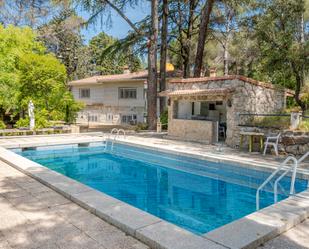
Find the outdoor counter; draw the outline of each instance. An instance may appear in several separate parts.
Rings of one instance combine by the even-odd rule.
[[[203,143],[209,144],[213,143],[217,141],[218,131],[218,122],[203,120],[199,120],[177,119],[171,119],[173,120],[169,120],[168,127],[168,132],[169,136],[177,138],[188,141],[197,141]]]

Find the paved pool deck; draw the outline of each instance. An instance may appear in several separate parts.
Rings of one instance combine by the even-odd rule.
[[[122,232],[117,228],[105,222],[44,185],[16,170],[4,163],[0,163],[0,220],[6,221],[0,223],[0,248],[108,248],[112,249],[121,248],[147,248],[147,246]],[[247,235],[248,229],[257,228],[256,236],[259,236],[268,229],[272,231],[283,229],[280,236],[269,241],[265,240],[262,248],[308,248],[309,222],[305,217],[309,217],[309,195],[307,196],[299,196],[289,200],[277,207],[269,207],[267,211],[247,217],[244,221],[225,226],[226,235],[222,229],[219,233],[204,234],[206,239],[218,243],[218,248],[222,248],[219,244],[225,248],[254,248],[253,244],[249,247],[242,246],[248,244]],[[283,158],[271,156],[264,157],[257,153],[240,152],[231,148],[205,145],[164,139],[146,136],[128,136],[124,139],[120,137],[118,142],[133,143],[139,146],[157,148],[158,152],[168,150],[180,154],[189,154],[194,156],[221,162],[228,161],[241,162],[248,167],[258,167],[273,170]],[[91,134],[82,135],[46,136],[0,139],[0,146],[8,148],[40,146],[44,145],[59,144],[99,142],[104,140],[104,136]],[[87,230],[91,230],[91,219],[98,220],[107,227],[106,232],[101,230],[102,234],[96,237]],[[146,237],[156,238],[157,234],[152,234],[150,230],[144,229],[139,233]],[[233,238],[233,233],[240,229],[244,229],[243,238]],[[121,240],[113,240],[114,232],[109,233],[110,229],[123,236]],[[308,163],[304,163],[301,167],[304,175],[307,175],[309,167]],[[24,188],[28,181],[34,185],[40,184],[40,187],[30,187],[28,191]],[[72,218],[74,222],[81,221],[85,227],[80,227],[70,221]],[[260,224],[252,223],[251,217],[258,218]],[[154,223],[154,227],[160,230],[165,228],[158,225],[163,223]],[[35,194],[36,189],[45,189],[47,194],[43,190]],[[281,223],[286,218],[289,226]],[[73,234],[77,227],[81,233]],[[67,231],[69,235],[65,239],[59,237],[64,237]],[[7,188],[3,188],[3,184],[8,184]],[[80,214],[75,217],[75,213],[82,213]],[[267,223],[273,222],[270,227]],[[72,230],[73,236],[69,237]],[[19,182],[16,178],[21,178]]]

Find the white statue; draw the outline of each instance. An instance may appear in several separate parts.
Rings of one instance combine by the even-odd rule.
[[[30,99],[28,106],[28,113],[30,121],[30,130],[33,130],[35,126],[35,120],[34,109],[34,105],[32,101]]]

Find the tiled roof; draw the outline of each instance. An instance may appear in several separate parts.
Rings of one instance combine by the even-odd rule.
[[[159,93],[159,96],[170,96],[168,97],[175,96],[196,96],[215,95],[226,95],[233,92],[235,90],[232,88],[216,88],[212,89],[196,89],[178,90],[173,91],[167,90]]]
[[[203,83],[214,81],[236,80],[234,79],[240,80],[249,83],[253,85],[260,86],[265,88],[274,89],[278,89],[278,86],[273,85],[273,84],[260,81],[254,79],[239,75],[230,75],[226,76],[206,77],[194,78],[178,79],[170,80],[170,83],[200,83],[205,82]],[[285,89],[285,92],[290,95],[294,95],[295,94],[293,90],[289,89]]]
[[[116,74],[112,75],[107,75],[95,76],[78,80],[72,81],[67,84],[70,86],[93,84],[100,84],[110,82],[123,82],[142,81],[146,81],[148,76],[148,72],[149,71],[146,70],[142,71],[131,73]],[[167,77],[170,78],[174,78],[178,77],[178,78],[182,76],[182,72],[180,71],[176,70],[174,71],[168,71],[167,73]]]
[[[143,81],[147,79],[148,73],[146,70],[144,71],[137,72],[131,73],[117,74],[111,75],[107,75],[95,76],[78,80],[72,81],[67,84],[71,86],[77,85],[90,84],[101,84],[106,82],[125,81],[129,81],[127,82],[139,80]]]

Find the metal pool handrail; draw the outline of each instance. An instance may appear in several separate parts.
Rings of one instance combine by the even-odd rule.
[[[117,134],[117,138],[120,134],[121,133],[122,133],[125,140],[126,136],[126,134],[124,129],[118,129]]]
[[[260,199],[259,196],[261,189],[264,188],[267,183],[280,171],[281,171],[284,166],[288,166],[287,163],[291,161],[294,163],[287,169],[285,171],[275,182],[274,189],[274,199],[277,200],[277,193],[275,193],[277,190],[277,186],[279,181],[292,169],[293,169],[292,179],[291,181],[290,194],[293,193],[294,193],[294,189],[296,174],[298,163],[297,159],[296,158],[292,156],[288,156],[279,166],[260,186],[257,190],[256,195],[256,210],[259,210]]]
[[[278,186],[278,182],[286,175],[292,170],[293,170],[291,181],[290,189],[290,193],[288,194],[293,195],[295,192],[295,183],[296,175],[298,164],[298,162],[296,158],[295,157],[291,157],[294,164],[292,166],[285,170],[285,171],[281,176],[277,178],[274,184],[274,203],[277,203],[278,201],[278,190],[277,192]],[[296,163],[295,161],[296,159]]]
[[[291,184],[290,195],[291,195],[295,193],[295,187],[294,189],[296,174],[298,165],[303,161],[309,156],[309,150],[307,153],[303,155],[300,159],[297,160],[296,169],[294,165],[293,171]],[[274,187],[274,201],[276,204],[278,200],[277,197],[277,188],[278,182],[293,168],[291,167],[285,171],[275,182]]]
[[[116,136],[118,132],[118,129],[117,128],[113,128],[110,133],[110,135],[113,135],[115,133]]]
[[[110,133],[110,136],[114,135],[113,139],[111,136],[111,150],[113,150],[115,140],[116,140],[118,136],[122,133],[122,134],[125,140],[126,136],[126,134],[124,129],[121,129],[113,128]],[[108,142],[108,140],[106,140],[105,150],[107,150]]]
[[[303,161],[308,157],[309,157],[309,151],[301,157],[298,161],[298,165],[299,164]]]

